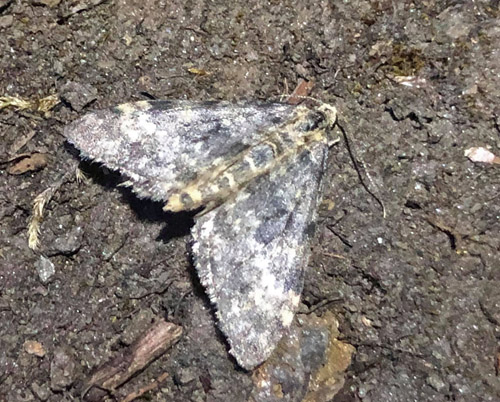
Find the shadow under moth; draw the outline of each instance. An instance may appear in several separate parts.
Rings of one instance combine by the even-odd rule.
[[[66,127],[64,136],[81,152],[81,156],[101,163],[112,170],[119,170],[137,195],[163,202],[165,211],[198,211],[192,233],[194,241],[192,251],[198,275],[216,309],[216,316],[230,346],[230,351],[241,367],[250,370],[266,360],[292,322],[302,291],[304,273],[310,252],[310,240],[313,235],[317,205],[321,198],[321,185],[330,141],[328,134],[336,121],[335,107],[325,104],[314,107],[281,103],[246,103],[167,101],[141,101],[87,114]]]

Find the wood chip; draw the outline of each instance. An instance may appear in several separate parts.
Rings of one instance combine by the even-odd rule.
[[[161,319],[152,325],[149,330],[131,345],[97,370],[92,376],[88,382],[83,394],[83,397],[93,387],[113,392],[128,380],[136,373],[142,370],[157,358],[167,351],[171,346],[177,342],[182,333],[182,327],[176,325]]]
[[[304,99],[304,98],[308,97],[311,92],[314,85],[314,81],[308,81],[300,79],[295,89],[292,93],[288,98],[286,102],[289,104],[295,105],[301,103]]]
[[[28,172],[37,171],[43,168],[47,165],[48,161],[48,155],[44,153],[34,153],[30,154],[26,154],[20,155],[17,162],[7,168],[7,173],[14,175],[18,175],[23,174]]]

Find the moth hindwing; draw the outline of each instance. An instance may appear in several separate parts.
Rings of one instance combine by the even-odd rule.
[[[65,128],[66,138],[79,149],[83,157],[92,159],[123,173],[138,196],[164,201],[166,210],[177,211],[202,209],[192,230],[194,240],[193,253],[198,274],[211,300],[216,306],[219,323],[231,347],[231,353],[243,368],[252,369],[267,359],[293,319],[303,286],[303,275],[309,254],[309,246],[328,148],[328,130],[336,121],[335,109],[328,105],[311,108],[280,103],[249,103],[166,101],[145,101],[118,106],[113,109],[90,113]]]

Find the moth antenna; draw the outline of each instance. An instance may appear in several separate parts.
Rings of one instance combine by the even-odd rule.
[[[337,123],[339,128],[342,133],[350,158],[358,175],[361,184],[365,189],[376,201],[381,206],[383,217],[385,219],[387,215],[386,208],[381,196],[379,188],[369,173],[362,158],[358,157],[354,141],[347,128],[343,124]],[[346,121],[347,125],[348,128],[350,126]],[[365,182],[368,181],[369,185]]]

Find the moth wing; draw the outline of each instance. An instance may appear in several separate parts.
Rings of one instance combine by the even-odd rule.
[[[276,103],[245,103],[237,104],[225,102],[144,101],[134,103],[124,104],[112,109],[91,112],[67,126],[64,133],[69,142],[81,151],[82,156],[102,163],[111,169],[120,171],[127,176],[135,192],[142,197],[149,197],[155,200],[167,200],[171,192],[182,188],[200,174],[231,158],[259,141],[268,128],[281,123],[290,118],[295,107],[291,105]]]
[[[192,231],[194,239],[193,250],[197,272],[211,300],[216,306],[219,325],[226,336],[231,348],[230,352],[243,368],[252,369],[267,359],[292,321],[299,302],[303,286],[303,275],[309,256],[309,241],[314,232],[315,213],[320,194],[321,181],[327,154],[326,144],[319,143],[298,155],[286,166],[272,171],[267,175],[259,177],[236,196],[198,219]]]

